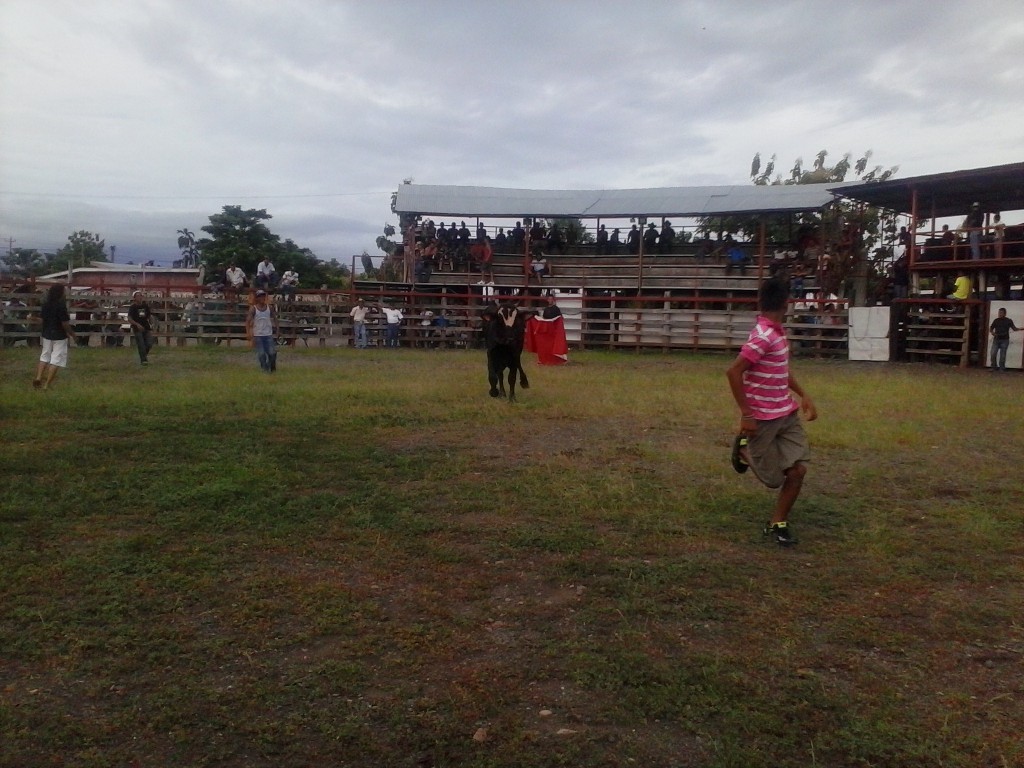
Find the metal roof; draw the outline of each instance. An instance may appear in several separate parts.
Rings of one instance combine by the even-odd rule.
[[[480,217],[611,218],[680,216],[685,217],[736,214],[803,212],[819,210],[834,201],[836,184],[813,184],[803,185],[678,187],[614,190],[540,190],[496,188],[492,187],[403,184],[398,189],[395,204],[396,212],[435,216]]]
[[[979,202],[983,210],[988,212],[1024,210],[1024,162],[1005,165],[877,182],[871,182],[832,188],[843,197],[860,201],[874,206],[907,214],[911,214],[914,190],[918,194],[917,213],[919,218],[965,216],[973,202]]]

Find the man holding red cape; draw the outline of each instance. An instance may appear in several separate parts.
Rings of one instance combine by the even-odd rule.
[[[539,316],[531,317],[526,327],[525,350],[536,353],[539,365],[560,365],[568,362],[568,348],[562,314],[553,295],[547,297],[547,305]]]

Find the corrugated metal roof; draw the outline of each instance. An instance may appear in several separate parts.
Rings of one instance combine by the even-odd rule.
[[[654,217],[671,216],[691,217],[715,215],[817,211],[836,199],[831,190],[844,185],[824,184],[759,186],[754,185],[730,186],[683,187],[613,190],[538,190],[467,186],[404,184],[398,188],[395,208],[397,212],[436,216],[492,217],[513,218],[521,217],[622,218],[640,216]]]
[[[957,216],[965,216],[973,202],[979,202],[985,212],[1024,210],[1024,162],[1005,165],[875,182],[861,183],[844,186],[839,193],[844,197],[887,209],[909,214],[912,208],[914,191],[918,196],[918,216],[923,218]]]

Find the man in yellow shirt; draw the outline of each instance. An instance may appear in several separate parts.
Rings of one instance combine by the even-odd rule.
[[[954,291],[947,298],[958,300],[967,300],[971,294],[971,279],[964,272],[960,272],[957,277],[954,286]]]

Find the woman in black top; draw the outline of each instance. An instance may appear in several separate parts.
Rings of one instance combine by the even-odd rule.
[[[46,298],[40,309],[40,317],[42,325],[41,340],[42,350],[33,383],[33,387],[48,389],[57,374],[58,369],[66,367],[68,352],[68,340],[75,337],[65,299],[65,289],[63,284],[55,284],[49,288]]]

